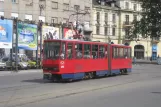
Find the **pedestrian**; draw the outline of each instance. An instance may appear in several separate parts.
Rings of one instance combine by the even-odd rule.
[[[135,65],[136,63],[136,57],[134,55],[133,59]]]
[[[152,57],[150,57],[150,60],[152,64]]]
[[[158,56],[158,60],[160,58],[159,54]]]

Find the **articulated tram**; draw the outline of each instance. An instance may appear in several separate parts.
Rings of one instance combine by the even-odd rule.
[[[43,67],[43,77],[44,79],[53,80],[67,80],[71,81],[74,80],[87,79],[104,76],[116,75],[123,74],[127,74],[132,71],[131,47],[129,46],[122,45],[112,44],[97,42],[86,41],[68,40],[46,40],[44,41],[43,54],[43,63],[42,61]]]

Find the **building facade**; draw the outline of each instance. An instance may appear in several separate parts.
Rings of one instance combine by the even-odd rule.
[[[120,13],[119,8],[120,7],[116,6],[115,2],[109,2],[93,0],[93,19],[92,17],[93,23],[92,22],[93,31],[92,40],[95,41],[109,42],[112,41],[116,43],[117,41],[118,43],[118,39],[120,35],[119,28],[119,23],[120,25],[119,21]]]
[[[123,44],[126,42],[128,42],[132,48],[132,56],[134,56],[138,59],[149,59],[151,56],[154,60],[157,59],[158,54],[159,55],[161,55],[161,44],[160,39],[156,38],[154,38],[154,42],[153,40],[152,42],[150,38],[144,39],[143,39],[140,34],[139,38],[138,36],[136,41],[128,40],[127,37],[129,37],[130,32],[130,28],[133,26],[132,23],[135,20],[140,20],[141,18],[141,3],[136,0],[93,0],[93,24],[92,22],[93,29],[93,33],[92,40],[96,41],[107,42],[111,42],[111,41],[117,44]]]
[[[74,26],[76,26],[76,22],[79,22],[79,24],[84,25],[84,30],[87,30],[87,33],[84,34],[88,35],[89,34],[88,31],[89,29],[90,31],[89,24],[91,20],[91,13],[90,15],[92,8],[92,0],[49,0],[0,0],[0,16],[4,16],[6,18],[10,19],[17,18],[23,21],[27,20],[31,21],[35,21],[36,23],[40,20],[42,20],[45,24],[49,25],[52,24],[59,25],[60,29],[59,37],[62,38],[63,38],[63,31],[62,29],[64,24],[69,24],[69,22],[72,22]],[[10,51],[11,50],[5,49],[5,54],[8,54]],[[20,53],[24,53],[24,50],[20,50]],[[1,49],[2,52],[4,52],[4,49]]]
[[[85,0],[81,1],[77,0],[0,0],[0,15],[5,17],[6,18],[17,17],[22,20],[26,20],[25,19],[37,21],[42,20],[43,22],[54,23],[60,23],[68,21],[72,21],[76,20],[74,16],[74,19],[71,15],[75,13],[77,10],[77,9],[82,12],[91,11],[92,5],[92,1],[90,0]],[[80,18],[79,21],[90,21],[90,13],[89,15],[85,15]]]

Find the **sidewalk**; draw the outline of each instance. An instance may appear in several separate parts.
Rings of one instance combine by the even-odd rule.
[[[42,69],[32,69],[28,70],[19,70],[18,72],[14,71],[0,71],[0,76],[8,75],[13,74],[17,74],[30,73],[42,72]]]
[[[158,61],[156,60],[151,61],[146,59],[136,59],[136,63],[141,64],[158,64]],[[161,59],[160,58],[160,60],[161,60]]]

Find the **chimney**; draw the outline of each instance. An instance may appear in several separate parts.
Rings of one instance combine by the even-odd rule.
[[[101,0],[101,5],[105,6],[103,5],[105,5],[105,0]]]
[[[113,1],[111,4],[111,7],[115,7],[115,3]]]

